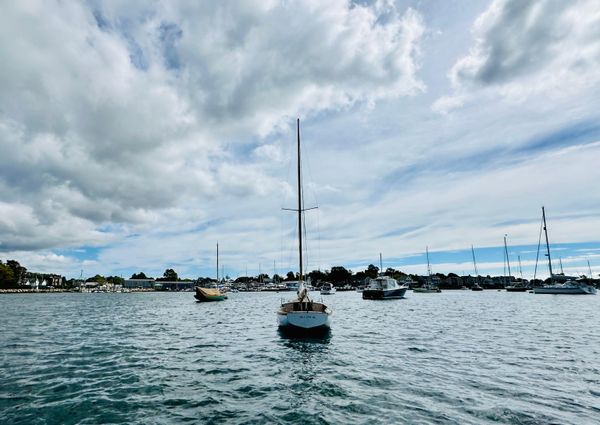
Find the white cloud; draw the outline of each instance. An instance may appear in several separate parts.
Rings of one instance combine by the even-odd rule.
[[[318,1],[148,4],[133,5],[129,2],[19,2],[4,6],[0,22],[0,91],[0,195],[8,209],[23,211],[22,216],[5,214],[0,232],[3,249],[66,247],[109,240],[95,230],[98,226],[151,224],[170,209],[208,209],[207,204],[218,198],[276,195],[287,188],[259,167],[246,165],[249,159],[232,154],[236,149],[286,128],[290,117],[347,108],[354,104],[415,94],[424,88],[417,77],[419,42],[425,27],[419,14],[413,10],[397,11],[391,3],[358,6],[339,0],[325,4]],[[276,162],[282,159],[277,149],[268,143],[254,151]]]
[[[471,101],[482,96],[501,97],[512,102],[520,102],[534,95],[550,96],[554,101],[565,98],[583,90],[587,90],[597,84],[600,79],[597,69],[600,64],[600,10],[595,0],[584,0],[564,2],[541,0],[524,2],[517,0],[494,0],[490,6],[476,21],[472,29],[475,40],[475,44],[466,55],[457,60],[448,74],[455,92],[453,96],[443,97],[433,104],[434,110],[443,112],[462,106],[467,99]]]

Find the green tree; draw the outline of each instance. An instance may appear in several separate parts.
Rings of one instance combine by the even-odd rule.
[[[293,281],[298,279],[297,275],[295,274],[291,271],[289,271],[286,275],[286,281]]]
[[[124,281],[125,280],[121,277],[117,276],[110,276],[106,278],[107,283],[108,282],[117,285],[123,285]]]
[[[19,285],[25,276],[27,269],[19,264],[19,262],[15,260],[7,260],[6,265],[12,270],[13,274],[12,286],[16,286]]]
[[[352,277],[352,271],[348,270],[342,266],[334,266],[329,273],[328,279],[333,283],[337,283],[340,284],[345,283]]]
[[[178,280],[178,276],[174,269],[166,269],[161,280],[166,281],[176,281]]]
[[[320,281],[324,281],[328,280],[328,275],[325,273],[319,270],[314,270],[309,273],[308,274],[309,279],[310,278],[313,285]]]
[[[131,277],[131,279],[148,279],[148,278],[143,271],[139,273],[134,273]]]
[[[246,283],[251,281],[251,278],[246,276],[241,276],[235,279],[236,284],[237,283]]]
[[[377,277],[379,273],[379,268],[372,264],[370,264],[365,272],[367,276],[373,279]]]
[[[404,278],[406,275],[406,274],[400,271],[393,268],[387,268],[384,274],[387,276],[389,276],[397,280]]]
[[[9,266],[4,264],[0,262],[0,288],[6,288],[14,286],[14,275],[13,271]]]
[[[107,279],[103,276],[98,274],[94,276],[87,279],[86,278],[86,282],[96,282],[102,284],[106,283],[107,281]]]
[[[362,282],[367,278],[368,278],[367,273],[366,275],[365,271],[359,271],[354,275],[355,281]]]

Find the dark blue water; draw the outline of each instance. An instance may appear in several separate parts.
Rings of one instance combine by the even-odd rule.
[[[535,295],[526,293],[447,291],[440,294],[407,294],[408,299],[391,301],[363,301],[358,293],[339,293],[324,299],[334,308],[331,336],[318,340],[289,340],[277,333],[275,313],[282,293],[233,293],[226,302],[197,304],[190,293],[100,294],[25,294],[0,296],[0,424],[88,424],[111,423],[165,424],[184,423],[309,423],[530,424],[600,424],[600,297]]]

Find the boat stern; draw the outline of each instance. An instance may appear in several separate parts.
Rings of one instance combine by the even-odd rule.
[[[330,313],[325,312],[305,311],[294,311],[286,313],[285,325],[303,329],[330,328]],[[281,314],[277,314],[280,319],[280,324],[282,323]]]

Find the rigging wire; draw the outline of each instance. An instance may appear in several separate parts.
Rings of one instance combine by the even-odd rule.
[[[314,184],[309,184],[310,192],[311,197],[314,198],[314,206],[313,208],[317,209],[316,214],[317,246],[317,264],[319,271],[321,268],[321,245],[320,222],[320,212],[318,211],[320,203],[317,196],[317,192]],[[311,182],[315,181],[311,166],[312,161],[310,160],[311,156],[310,143],[305,143],[303,149],[303,158],[306,158],[303,162],[306,173],[306,177],[305,181]],[[308,239],[305,233],[305,239],[308,243]],[[306,218],[304,222],[306,225]],[[304,197],[303,200],[304,203]]]

